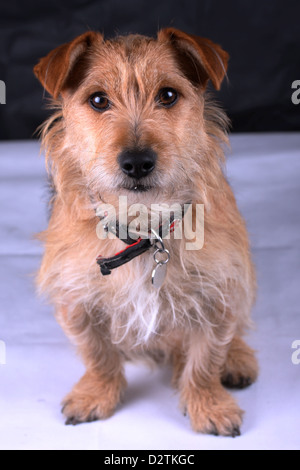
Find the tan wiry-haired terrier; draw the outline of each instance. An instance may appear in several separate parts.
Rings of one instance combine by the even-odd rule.
[[[88,32],[50,52],[35,68],[35,74],[53,98],[56,111],[43,128],[43,143],[54,189],[49,227],[41,236],[45,244],[45,253],[38,276],[39,289],[50,297],[61,325],[78,347],[87,371],[63,402],[63,411],[69,425],[106,418],[113,413],[125,389],[124,362],[129,359],[171,360],[174,371],[173,382],[178,390],[182,407],[188,413],[194,431],[231,436],[239,436],[243,413],[226,388],[243,388],[256,381],[258,368],[254,353],[242,338],[250,323],[250,313],[255,295],[255,276],[250,256],[247,232],[230,187],[224,176],[224,156],[222,147],[227,141],[227,120],[222,111],[208,99],[206,89],[209,79],[217,90],[226,74],[228,54],[210,40],[181,32],[173,28],[160,30],[156,39],[137,35],[105,40],[99,32]],[[141,204],[150,210],[151,205],[192,207],[192,227],[197,223],[196,207],[204,204],[204,242],[200,249],[187,249],[186,231],[178,238],[172,231],[176,218],[170,218],[169,237],[162,238],[162,223],[145,236],[134,239],[127,229],[125,239],[119,236],[117,226],[114,236],[98,237],[97,228],[102,221],[105,232],[112,232],[107,211],[100,212],[102,203],[120,209],[120,195],[131,205]],[[182,209],[181,224],[185,227],[187,215]]]

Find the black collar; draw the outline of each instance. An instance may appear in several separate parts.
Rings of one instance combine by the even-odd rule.
[[[145,236],[134,239],[129,235],[128,226],[126,230],[127,238],[122,240],[127,246],[121,251],[110,257],[102,257],[100,254],[97,258],[97,263],[99,264],[102,275],[109,275],[113,269],[127,263],[133,259],[147,251],[154,246],[157,241],[162,240],[167,234],[174,232],[176,225],[176,221],[180,220],[175,218],[172,212],[171,216],[167,223],[161,223],[158,228],[157,232],[151,231]],[[104,224],[104,231],[114,233],[115,236],[120,239],[120,228],[117,220],[115,227],[105,223],[105,217],[101,217],[102,221]],[[184,218],[186,207],[185,203],[180,222]],[[187,203],[188,207],[191,203]]]

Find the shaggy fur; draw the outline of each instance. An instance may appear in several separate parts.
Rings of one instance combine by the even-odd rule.
[[[54,99],[55,113],[43,126],[42,139],[46,154],[47,166],[55,186],[55,196],[52,201],[53,209],[48,229],[40,235],[45,245],[45,253],[37,280],[40,291],[45,292],[55,306],[57,318],[67,334],[78,347],[88,371],[64,401],[63,411],[69,424],[104,418],[112,414],[126,385],[123,368],[125,359],[148,358],[157,361],[163,356],[171,360],[174,368],[174,384],[179,390],[182,407],[188,412],[194,431],[234,436],[239,434],[243,413],[222,384],[240,387],[248,385],[257,378],[257,365],[253,351],[240,339],[250,324],[250,313],[255,294],[255,276],[250,257],[247,233],[230,187],[225,179],[223,145],[227,143],[227,120],[224,114],[207,96],[206,87],[208,80],[218,89],[226,73],[228,54],[210,41],[169,28],[159,32],[157,39],[134,35],[104,41],[102,34],[89,32],[54,50],[35,67],[35,74]],[[168,240],[164,243],[170,252],[167,277],[162,287],[156,291],[151,284],[153,261],[152,252],[147,252],[103,278],[95,261],[98,255],[109,256],[125,248],[122,240],[99,240],[96,235],[97,219],[95,209],[101,200],[118,207],[119,195],[127,195],[129,204],[142,203],[149,207],[152,203],[183,204],[188,201],[205,206],[205,242],[202,250],[190,251],[185,250],[186,240]],[[117,159],[122,149],[151,147],[158,155],[155,169],[146,179],[150,190],[141,193],[128,190]],[[170,87],[179,93],[179,100],[169,109],[158,105],[156,96],[163,87]],[[98,113],[87,103],[90,95],[103,91],[113,104],[106,112]]]

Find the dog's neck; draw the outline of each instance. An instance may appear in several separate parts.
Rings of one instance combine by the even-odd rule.
[[[170,258],[169,251],[165,249],[163,238],[170,238],[170,234],[174,232],[178,224],[182,222],[187,209],[192,203],[188,203],[180,207],[180,213],[177,209],[177,213],[169,212],[168,219],[161,214],[154,227],[151,218],[147,212],[146,214],[147,224],[145,229],[141,231],[141,222],[133,227],[128,224],[120,223],[120,220],[111,217],[108,205],[102,204],[97,209],[96,214],[100,219],[100,223],[103,229],[100,238],[106,238],[111,234],[124,242],[128,246],[111,257],[105,258],[98,256],[97,261],[100,267],[102,275],[107,275],[111,274],[111,270],[119,267],[144,253],[152,248],[154,249],[154,260],[157,265],[153,271],[152,276],[152,284],[156,287],[160,287],[165,279],[161,277],[161,272],[166,270],[166,265]],[[163,260],[155,257],[158,253],[165,258]],[[151,228],[149,228],[149,219],[151,223]]]

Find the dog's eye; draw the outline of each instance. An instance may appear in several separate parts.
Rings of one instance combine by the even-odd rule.
[[[105,94],[101,92],[96,92],[98,93],[94,93],[89,99],[89,103],[90,105],[94,110],[102,112],[106,110],[110,107],[111,104],[108,98]]]
[[[174,105],[177,101],[178,99],[178,95],[177,91],[171,88],[164,88],[159,91],[159,92],[157,96],[157,102],[162,106],[166,107],[170,107]]]

